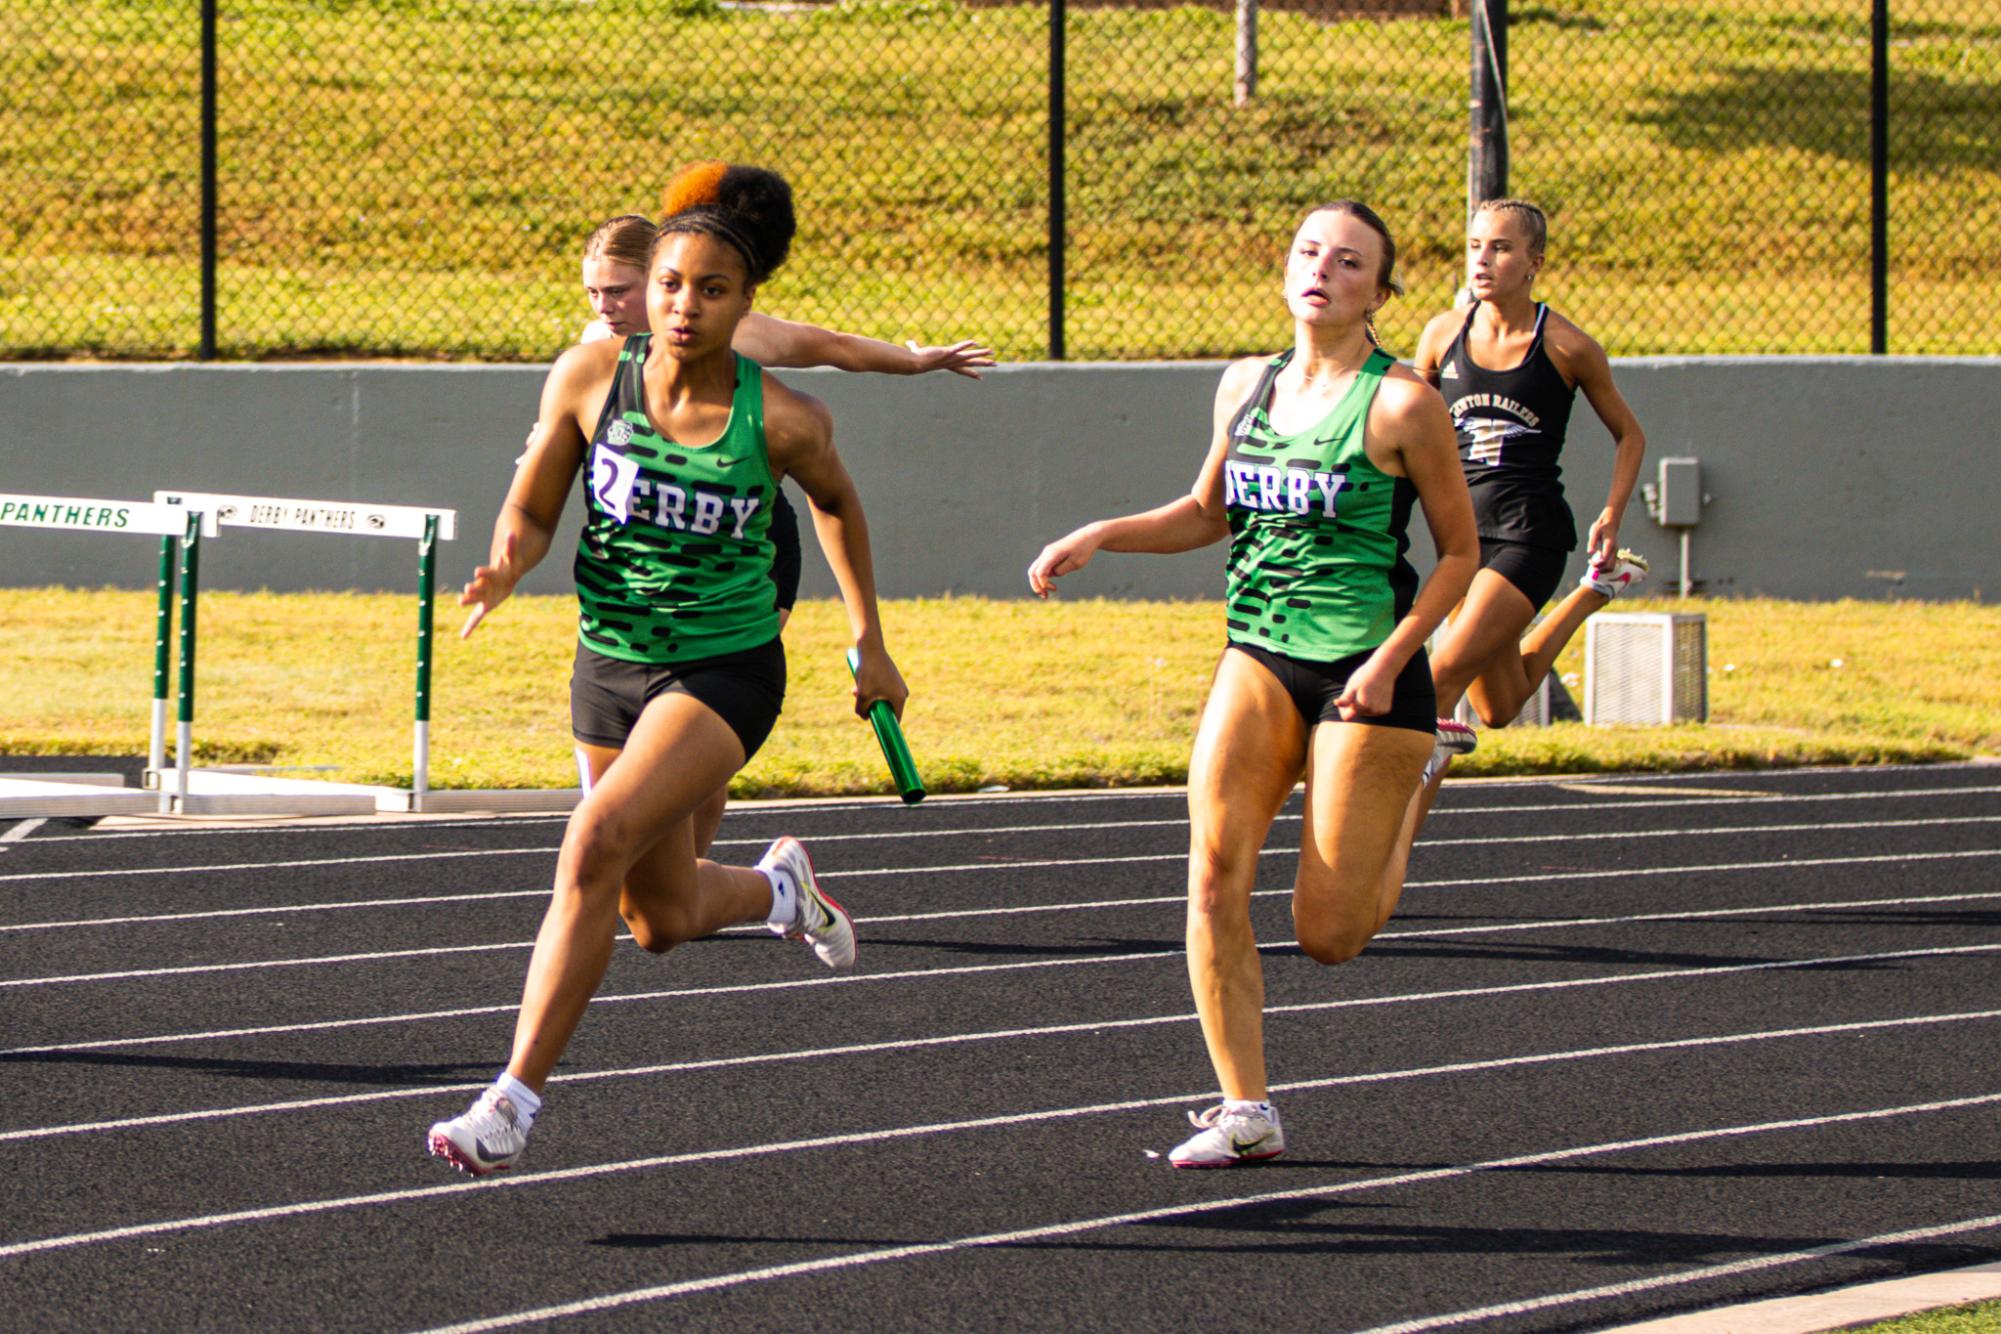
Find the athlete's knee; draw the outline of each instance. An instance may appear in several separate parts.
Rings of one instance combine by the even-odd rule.
[[[1256,853],[1247,855],[1223,845],[1199,840],[1191,849],[1189,875],[1189,915],[1193,918],[1211,921],[1248,915],[1246,886],[1255,878]]]
[[[643,909],[627,903],[621,910],[621,915],[638,946],[649,953],[663,954],[693,939],[698,931],[691,915],[674,905],[648,905]]]
[[[1333,966],[1348,962],[1360,954],[1378,929],[1377,912],[1360,910],[1361,905],[1344,902],[1316,901],[1296,894],[1293,911],[1296,942],[1307,957],[1323,965]]]
[[[1296,938],[1303,953],[1319,964],[1330,966],[1346,963],[1361,954],[1374,933],[1374,921],[1310,922],[1295,920]]]
[[[618,812],[595,809],[588,802],[573,812],[559,856],[558,880],[594,900],[616,896],[633,859],[633,840],[627,823]]]

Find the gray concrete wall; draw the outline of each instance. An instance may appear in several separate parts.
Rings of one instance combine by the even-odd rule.
[[[1991,597],[2001,592],[2000,359],[1856,358],[1642,358],[1617,361],[1615,377],[1648,431],[1651,454],[1700,458],[1710,503],[1693,535],[1693,573],[1706,591],[1798,597]],[[142,500],[163,488],[450,506],[460,510],[461,538],[444,548],[443,580],[459,583],[479,559],[533,413],[545,368],[380,365],[126,366],[0,365],[0,491]],[[840,445],[867,502],[884,596],[955,593],[1024,596],[1023,571],[1043,543],[1087,519],[1155,505],[1186,489],[1202,456],[1220,363],[1007,365],[979,384],[957,377],[895,378],[789,371],[784,378],[828,400]],[[202,579],[207,588],[414,589],[412,543],[237,531],[207,546]],[[0,528],[0,585],[151,586],[155,556],[143,539]],[[1070,583],[1077,595],[1207,597],[1220,592],[1220,548],[1170,557],[1104,556]],[[1608,436],[1580,404],[1565,457],[1566,480],[1581,530],[1602,504],[1612,455]],[[1670,583],[1679,569],[1676,537],[1652,524],[1636,497],[1621,534]],[[565,591],[577,501],[568,529],[529,590]],[[833,591],[808,532],[807,594]]]

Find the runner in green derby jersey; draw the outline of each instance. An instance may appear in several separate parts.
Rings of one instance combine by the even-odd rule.
[[[1249,912],[1260,851],[1274,818],[1304,772],[1306,811],[1292,905],[1297,941],[1311,959],[1333,965],[1355,957],[1392,914],[1402,889],[1401,865],[1393,856],[1403,815],[1434,745],[1434,699],[1423,642],[1465,590],[1478,558],[1472,510],[1439,394],[1377,346],[1371,316],[1394,292],[1394,243],[1380,219],[1363,205],[1343,200],[1311,211],[1297,231],[1286,262],[1285,295],[1296,326],[1292,349],[1231,365],[1215,398],[1212,444],[1191,493],[1151,511],[1090,524],[1047,546],[1028,569],[1032,591],[1047,597],[1056,579],[1083,568],[1097,551],[1178,552],[1230,538],[1226,585],[1226,639],[1194,743],[1188,786],[1191,827],[1187,936],[1189,976],[1222,1102],[1191,1118],[1198,1131],[1168,1155],[1175,1167],[1228,1167],[1279,1156],[1286,1141],[1267,1083],[1262,1031],[1263,979]],[[1440,558],[1423,586],[1403,556],[1412,505],[1421,504]]]
[[[604,976],[621,917],[640,946],[657,954],[735,923],[764,920],[775,933],[804,941],[831,968],[852,967],[857,949],[851,917],[817,886],[805,849],[793,838],[779,838],[756,867],[727,867],[697,857],[693,813],[757,751],[779,715],[786,680],[771,578],[770,507],[779,479],[793,476],[817,510],[816,528],[846,604],[857,654],[857,711],[881,699],[900,712],[907,691],[882,642],[866,524],[857,492],[833,446],[831,417],[822,403],[788,389],[730,346],[760,284],[783,262],[795,227],[789,188],[780,176],[754,168],[702,162],[677,176],[649,260],[647,298],[651,333],[578,345],[559,357],[543,392],[540,419],[497,522],[489,557],[463,592],[469,635],[547,552],[574,478],[585,477],[587,515],[575,562],[582,616],[572,687],[572,725],[590,781],[563,839],[550,906],[533,950],[508,1067],[466,1112],[429,1128],[430,1152],[475,1175],[510,1167],[525,1146],[546,1082]]]

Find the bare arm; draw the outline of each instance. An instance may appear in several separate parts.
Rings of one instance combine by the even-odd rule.
[[[1455,438],[1445,406],[1436,391],[1408,371],[1394,371],[1386,379],[1370,411],[1367,428],[1371,442],[1382,442],[1384,453],[1414,485],[1437,551],[1437,563],[1421,586],[1411,608],[1363,666],[1353,673],[1337,702],[1344,717],[1382,714],[1390,708],[1396,678],[1449,612],[1462,599],[1479,565],[1478,537],[1470,497],[1458,459]],[[1370,456],[1378,459],[1378,447],[1371,443]]]
[[[603,378],[604,345],[586,345],[566,351],[550,372],[543,389],[538,417],[497,518],[486,564],[478,566],[463,590],[459,605],[472,608],[460,635],[468,638],[486,616],[510,595],[517,584],[547,554],[586,444],[576,407]]]
[[[1604,509],[1590,526],[1586,546],[1594,559],[1608,565],[1616,552],[1618,531],[1640,473],[1647,441],[1634,413],[1614,383],[1608,357],[1597,342],[1565,320],[1557,346],[1559,369],[1571,376],[1615,440],[1613,475]]]
[[[790,391],[766,376],[766,445],[775,474],[794,478],[808,496],[817,537],[839,587],[859,660],[855,676],[856,714],[864,715],[875,700],[886,700],[900,718],[909,691],[883,642],[868,529],[859,494],[833,443],[831,414],[820,400]]]
[[[739,325],[732,344],[735,350],[767,367],[782,368],[828,367],[853,372],[911,375],[943,369],[978,380],[981,370],[995,365],[993,353],[975,340],[963,340],[947,347],[921,347],[913,341],[901,347],[884,341],[751,312]]]
[[[1440,384],[1442,363],[1465,317],[1463,312],[1455,310],[1441,313],[1430,320],[1421,335],[1413,360],[1414,369],[1424,380],[1435,387]]]
[[[1229,532],[1224,500],[1223,471],[1229,448],[1229,426],[1241,404],[1255,386],[1264,364],[1262,358],[1235,362],[1224,375],[1212,408],[1212,441],[1192,492],[1153,509],[1116,518],[1094,521],[1047,545],[1027,570],[1031,591],[1044,599],[1055,589],[1054,580],[1083,568],[1098,551],[1173,553],[1201,548],[1222,539]]]

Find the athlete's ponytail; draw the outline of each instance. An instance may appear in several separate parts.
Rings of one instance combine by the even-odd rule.
[[[667,235],[689,233],[709,235],[728,243],[744,258],[750,285],[756,286],[778,269],[786,259],[796,226],[791,189],[782,176],[762,168],[704,160],[685,167],[671,179],[663,195],[664,220],[660,223],[654,245]]]

